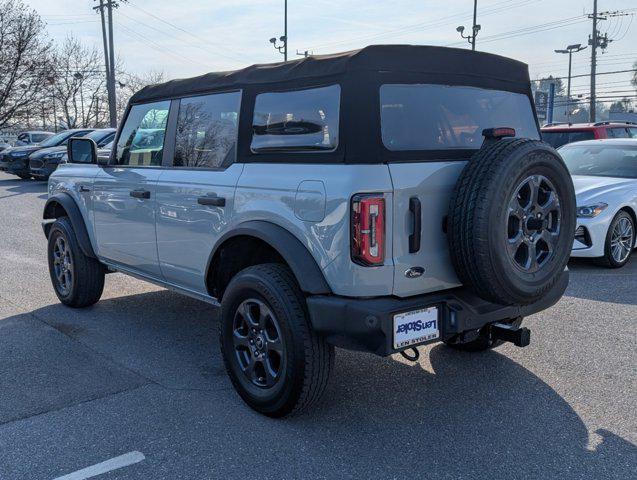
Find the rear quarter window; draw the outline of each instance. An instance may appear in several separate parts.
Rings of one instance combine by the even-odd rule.
[[[393,151],[435,150],[454,149],[479,149],[482,143],[482,129],[497,127],[513,127],[516,131],[516,136],[538,139],[539,135],[531,103],[527,95],[510,92],[471,87],[424,84],[387,84],[380,87],[382,141],[386,148]]]
[[[293,152],[332,152],[338,147],[339,135],[340,85],[322,87],[282,92],[264,93],[257,95],[255,102],[251,147],[252,153]]]

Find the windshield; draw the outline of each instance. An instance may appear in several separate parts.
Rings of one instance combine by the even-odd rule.
[[[96,142],[97,146],[101,148],[107,143],[113,139],[115,132],[110,130],[98,130],[91,132],[84,136],[85,138],[89,138]]]
[[[64,131],[59,133],[48,138],[41,143],[40,144],[41,147],[50,147],[57,146],[69,137],[73,135],[75,132]]]
[[[531,103],[526,95],[504,91],[492,90],[472,87],[423,84],[386,84],[380,88],[382,141],[387,149],[394,151],[463,149],[479,149],[483,141],[482,130],[487,128],[502,127],[510,127],[515,129],[517,137],[540,139]]]
[[[541,133],[542,140],[555,148],[557,148],[570,143],[587,140],[591,140],[595,139],[594,131],[590,130],[580,131],[574,131],[545,131]]]
[[[33,133],[35,134],[31,134],[32,141],[35,143],[37,143],[41,142],[45,139],[51,136],[51,134],[47,133]]]
[[[637,145],[633,146],[612,145],[595,144],[597,145],[572,145],[561,148],[559,151],[572,175],[582,175],[608,177],[631,178],[637,178]]]

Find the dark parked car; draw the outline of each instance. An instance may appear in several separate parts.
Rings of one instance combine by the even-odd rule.
[[[0,171],[4,171],[18,176],[23,179],[27,179],[31,177],[29,166],[29,156],[36,151],[46,148],[60,146],[66,146],[68,139],[74,136],[82,136],[95,130],[93,129],[83,128],[85,129],[78,129],[66,130],[50,137],[46,139],[38,145],[32,145],[17,147],[13,147],[0,152]]]
[[[52,172],[55,171],[60,163],[64,163],[67,156],[67,151],[66,144],[59,146],[44,148],[29,155],[29,162],[30,175],[34,178],[40,180],[47,180]],[[113,141],[116,130],[113,128],[97,129],[83,136],[94,140],[99,149]]]

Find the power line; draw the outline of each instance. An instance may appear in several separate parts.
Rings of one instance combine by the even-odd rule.
[[[325,43],[312,46],[304,47],[303,50],[317,50],[325,48],[351,44],[363,41],[367,41],[379,39],[390,36],[393,37],[401,36],[425,29],[453,24],[460,19],[464,20],[470,18],[466,11],[461,12],[445,16],[432,21],[421,22],[404,26],[394,29],[389,29],[378,33],[366,35],[338,41]],[[501,14],[503,5],[509,4],[508,9],[516,8],[527,5],[531,3],[544,0],[508,0],[489,4],[480,11],[481,17],[497,14]]]
[[[637,69],[628,69],[626,70],[622,70],[606,72],[597,73],[597,76],[604,75],[611,75],[625,73],[633,72],[637,72]],[[574,78],[587,77],[590,75],[586,74],[582,74],[580,75],[574,75],[570,78]],[[563,80],[567,78],[568,77],[553,77],[550,79],[555,80]]]
[[[202,42],[220,49],[222,48],[228,50],[227,45],[222,45],[216,44],[203,37],[198,36],[187,30],[160,17],[153,13],[131,3],[130,6],[173,28],[182,32]],[[236,61],[244,62],[245,60],[243,56],[236,56],[228,55],[219,51],[214,52],[208,52]],[[237,55],[241,55],[238,52]]]
[[[185,60],[191,63],[196,65],[205,67],[210,69],[210,66],[182,55],[178,53],[174,52],[159,44],[155,42],[148,37],[135,31],[124,25],[119,22],[116,22],[119,28],[123,29],[122,33],[130,37],[138,40],[140,39],[148,43],[149,46],[159,52],[170,56],[182,62]]]

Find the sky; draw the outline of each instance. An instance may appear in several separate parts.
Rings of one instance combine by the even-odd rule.
[[[127,71],[140,74],[150,71],[163,71],[167,78],[183,78],[207,72],[234,69],[252,64],[279,61],[283,58],[267,40],[283,34],[284,0],[128,0],[115,11],[115,49]],[[460,39],[456,27],[462,24],[471,28],[473,0],[387,0],[378,3],[365,0],[288,0],[288,33],[290,58],[295,58],[297,50],[321,54],[356,49],[370,44],[389,43],[427,44],[470,48],[465,40]],[[593,0],[478,0],[478,22],[482,27],[477,39],[477,49],[514,58],[528,63],[532,79],[548,75],[567,76],[568,56],[556,54],[554,50],[578,43],[586,46],[593,22],[584,15],[592,12]],[[62,41],[69,33],[102,50],[100,17],[91,9],[98,3],[92,0],[23,0],[41,15],[53,40]],[[599,0],[599,11],[625,11],[630,15],[614,16],[600,22],[600,30],[614,40],[599,58],[598,73],[631,69],[637,55],[637,0]],[[614,95],[631,89],[629,73],[598,76],[599,91]],[[573,76],[590,74],[590,48],[573,56]],[[589,78],[582,76],[573,79],[573,93],[583,92],[588,88]]]

